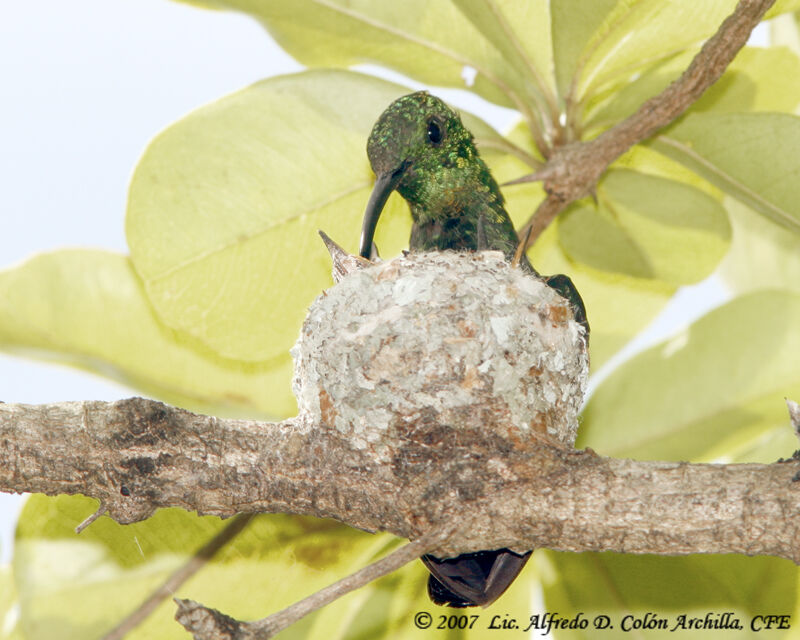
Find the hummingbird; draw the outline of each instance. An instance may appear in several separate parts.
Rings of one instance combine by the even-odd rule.
[[[497,183],[479,154],[472,135],[462,124],[459,114],[438,98],[423,91],[400,97],[384,111],[375,124],[368,139],[367,152],[376,180],[365,211],[360,242],[360,256],[370,259],[374,252],[373,239],[379,216],[391,192],[396,190],[408,203],[413,221],[409,245],[410,252],[495,250],[502,252],[510,262],[514,260],[520,241],[504,205],[504,199]],[[428,593],[434,604],[453,607],[487,606],[501,596],[525,566],[532,552],[517,553],[507,548],[462,554],[454,558],[438,558],[427,553],[421,559],[429,570]],[[518,259],[519,267],[539,278],[570,302],[576,322],[584,326],[587,339],[589,329],[582,299],[570,279],[564,275],[545,277],[539,275],[522,252]]]

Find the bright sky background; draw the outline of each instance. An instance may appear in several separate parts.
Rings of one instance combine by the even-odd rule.
[[[296,71],[302,67],[285,54],[256,22],[242,15],[205,11],[166,0],[81,0],[67,3],[56,0],[31,0],[4,4],[0,30],[0,242],[0,270],[13,265],[36,253],[63,247],[99,247],[126,253],[123,224],[128,180],[147,142],[158,132],[193,109],[268,76]],[[71,400],[113,400],[133,395],[130,389],[78,371],[0,354],[0,401],[38,403]],[[725,294],[718,282],[684,289],[633,348],[653,343],[719,303]],[[0,562],[10,560],[14,524],[22,498],[0,493]],[[451,90],[439,94],[457,106],[474,111],[502,130],[510,123],[508,112]]]

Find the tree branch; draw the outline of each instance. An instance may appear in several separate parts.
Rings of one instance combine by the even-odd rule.
[[[369,451],[355,449],[333,429],[300,418],[277,423],[224,420],[194,414],[149,400],[136,398],[115,402],[81,402],[41,405],[0,404],[0,490],[8,492],[35,491],[51,495],[79,493],[99,499],[114,519],[125,524],[143,519],[160,507],[178,507],[204,514],[230,516],[240,512],[282,512],[334,518],[354,527],[415,539],[452,519],[465,523],[438,551],[442,556],[488,548],[546,548],[574,551],[598,550],[653,554],[734,553],[780,556],[800,564],[800,483],[792,481],[799,468],[796,462],[727,465],[619,460],[596,455],[591,451],[571,451],[542,440],[502,451],[492,450],[493,441],[469,442],[454,430],[418,432],[416,441],[399,442],[394,455],[407,457],[413,448],[419,473],[412,476],[374,458]],[[458,475],[428,472],[444,455],[449,459],[461,457]]]
[[[658,95],[646,101],[635,113],[594,139],[556,147],[544,167],[532,174],[508,184],[542,180],[547,195],[531,218],[520,231],[521,238],[531,229],[527,245],[531,246],[562,210],[574,201],[591,193],[598,180],[612,162],[633,146],[645,140],[675,120],[715,82],[719,79],[738,52],[746,43],[752,30],[776,0],[740,0],[734,11],[720,26],[718,30],[704,45],[681,76]]]

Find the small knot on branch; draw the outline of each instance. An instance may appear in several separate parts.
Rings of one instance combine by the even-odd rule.
[[[246,623],[242,623],[216,609],[208,608],[199,603],[189,599],[173,598],[178,606],[176,611],[175,618],[184,628],[192,634],[195,640],[252,640],[253,636],[246,627]]]

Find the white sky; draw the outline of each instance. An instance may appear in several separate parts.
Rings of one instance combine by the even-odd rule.
[[[0,30],[0,234],[0,269],[9,267],[35,253],[68,246],[91,246],[126,252],[123,225],[128,179],[146,143],[159,131],[194,108],[268,76],[302,68],[277,47],[258,24],[242,15],[204,11],[166,0],[29,0],[4,4]],[[0,355],[0,401],[36,403],[85,399],[114,400],[133,394],[128,388],[68,368]],[[719,301],[724,294],[719,285],[687,288],[638,345],[650,344]],[[0,562],[9,560],[20,497],[0,494]],[[440,93],[453,103],[480,114],[500,129],[509,123],[508,112],[450,91]]]

